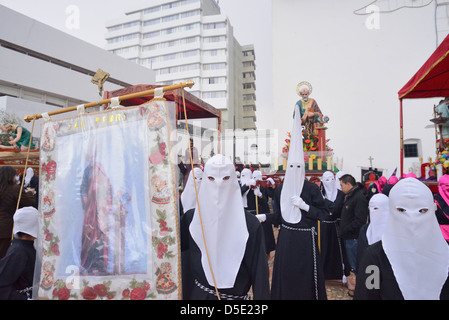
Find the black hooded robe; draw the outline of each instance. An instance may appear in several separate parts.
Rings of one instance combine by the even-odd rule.
[[[340,215],[344,200],[344,193],[340,190],[338,190],[336,200],[333,202],[327,199],[325,199],[330,214],[324,219],[320,221],[320,233],[321,255],[323,262],[323,268],[326,280],[342,280],[343,275],[349,276],[349,272],[344,272],[344,266],[347,266],[344,248],[344,244],[339,237],[338,230],[338,224],[340,220]]]
[[[362,260],[359,265],[359,269],[357,273],[356,284],[354,295],[354,300],[405,300],[397,282],[391,265],[382,246],[382,241],[378,241],[367,247],[363,255]],[[440,296],[441,300],[449,300],[449,277],[443,286]],[[376,270],[378,270],[379,275],[377,284],[374,279],[374,278]],[[431,270],[424,270],[421,272],[431,272]],[[374,266],[378,269],[373,269]]]
[[[288,223],[282,219],[280,208],[280,197],[283,185],[278,186],[275,192],[275,207],[276,215],[280,220],[280,229],[277,241],[273,269],[271,296],[272,300],[323,300],[327,299],[324,274],[322,263],[318,249],[317,226],[317,220],[324,218],[327,214],[327,210],[326,205],[318,186],[314,183],[305,180],[302,192],[300,196],[310,207],[308,212],[301,210],[302,217],[299,223],[293,224]]]
[[[14,239],[5,256],[0,261],[0,300],[26,300],[31,298],[36,257],[36,252],[33,241]]]
[[[256,217],[250,213],[245,212],[246,222],[249,234],[243,259],[235,281],[234,287],[227,289],[218,289],[222,300],[230,299],[239,300],[249,299],[248,291],[252,288],[253,300],[267,300],[270,298],[269,279],[269,271],[266,257],[263,230],[261,225]],[[181,249],[189,253],[189,259],[182,261],[183,274],[190,273],[190,288],[182,288],[187,292],[189,292],[189,296],[184,296],[184,299],[199,300],[217,300],[217,298],[214,287],[209,285],[203,269],[201,261],[202,253],[190,234],[189,227],[195,213],[195,209],[191,209],[184,214],[181,218]]]

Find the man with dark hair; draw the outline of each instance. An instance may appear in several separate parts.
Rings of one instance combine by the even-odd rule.
[[[368,213],[369,213],[368,201],[362,190],[356,182],[355,178],[351,175],[345,173],[340,179],[341,190],[344,192],[345,196],[344,204],[341,212],[340,231],[340,236],[343,240],[351,272],[350,276],[348,278],[348,289],[352,292],[355,288],[355,278],[357,263],[356,259],[357,253],[357,242],[361,227],[367,222]]]

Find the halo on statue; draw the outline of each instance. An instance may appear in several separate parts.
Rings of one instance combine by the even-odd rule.
[[[305,81],[301,81],[301,82],[297,84],[296,88],[296,92],[300,97],[300,91],[303,87],[307,87],[309,91],[309,96],[312,92],[312,86],[309,82]]]

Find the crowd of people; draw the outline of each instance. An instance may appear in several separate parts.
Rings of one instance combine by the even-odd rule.
[[[190,171],[185,187],[180,197],[180,223],[182,259],[183,298],[198,300],[208,299],[315,300],[327,299],[325,280],[339,280],[346,285],[354,299],[449,299],[449,174],[440,177],[438,193],[434,195],[426,185],[415,177],[380,179],[368,188],[349,174],[327,171],[322,174],[319,183],[308,181],[297,159],[291,159],[282,182],[278,184],[271,178],[263,179],[260,171],[247,168],[237,172],[233,163],[224,155],[216,155],[206,163],[203,170],[197,167]],[[30,299],[36,254],[32,243],[37,236],[38,216],[36,190],[30,186],[37,181],[30,167],[23,179],[23,190],[17,207],[22,183],[13,166],[0,167],[0,299]],[[271,282],[268,264],[270,258],[274,259]]]
[[[389,179],[381,177],[369,186],[363,185],[348,173],[325,171],[317,182],[309,181],[305,174],[304,157],[292,143],[283,181],[277,184],[272,178],[264,179],[261,171],[248,168],[236,171],[235,165],[226,157],[220,154],[214,156],[201,168],[195,165],[186,172],[185,185],[179,199],[182,285],[183,299],[204,300],[218,299],[293,300],[327,300],[325,280],[338,280],[348,287],[349,293],[355,300],[400,299],[449,299],[449,175],[443,175],[439,180],[439,191],[434,195],[425,184],[412,175],[407,175],[398,180],[394,173]],[[36,252],[33,244],[38,232],[38,180],[32,168],[28,168],[24,177],[20,177],[12,166],[2,166],[0,170],[0,299],[31,299]],[[271,282],[268,262],[272,257],[273,263]],[[299,133],[292,129],[292,140]]]
[[[400,179],[381,177],[371,186],[366,187],[349,174],[324,172],[318,184],[306,179],[299,106],[296,104],[288,157],[283,182],[274,188],[261,188],[259,172],[246,168],[235,174],[234,164],[221,154],[213,157],[205,164],[201,182],[182,197],[198,200],[181,213],[181,245],[184,258],[182,267],[185,280],[184,299],[247,299],[251,287],[253,299],[292,300],[327,300],[325,280],[339,279],[348,286],[349,293],[355,300],[408,299],[449,299],[449,266],[448,223],[449,179],[441,178],[438,195],[434,196],[429,188],[415,177],[407,175]],[[274,257],[271,284],[269,278],[267,257],[274,250]],[[273,227],[279,228],[277,239],[273,238]],[[272,198],[272,211],[267,205]]]
[[[356,300],[449,299],[449,239],[448,235],[449,215],[449,174],[440,179],[438,194],[433,195],[428,186],[414,177],[404,177],[399,180],[393,174],[388,180],[384,177],[371,186],[360,184],[351,174],[324,172],[318,184],[305,179],[299,196],[283,192],[290,182],[285,180],[277,186],[271,178],[262,182],[261,171],[245,168],[234,175],[232,163],[222,156],[205,164],[204,173],[198,168],[195,173],[197,193],[193,188],[185,188],[182,202],[190,200],[190,208],[181,213],[183,255],[187,252],[190,258],[183,265],[183,275],[188,275],[184,292],[184,299],[217,299],[217,293],[221,298],[246,299],[251,286],[253,299],[312,300],[326,299],[325,280],[339,280],[348,287],[350,295]],[[203,219],[203,227],[206,235],[207,251],[199,227],[199,215],[194,212],[200,208]],[[267,260],[274,251],[274,259],[271,286],[269,281]],[[279,228],[278,238],[274,238],[274,228]],[[199,200],[198,207],[193,201],[197,196]],[[196,227],[191,226],[196,217]],[[227,281],[218,281],[223,276]]]

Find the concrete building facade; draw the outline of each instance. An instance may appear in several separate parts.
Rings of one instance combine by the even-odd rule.
[[[136,64],[63,32],[46,25],[8,8],[0,5],[0,72],[0,110],[15,114],[22,119],[26,115],[41,113],[95,101],[101,100],[98,87],[90,81],[99,68],[107,72],[111,75],[103,86],[105,90],[113,90],[133,85],[155,83],[155,74],[152,70]],[[36,125],[34,131],[34,137],[40,137],[40,125]],[[32,124],[24,123],[29,130]]]
[[[105,37],[107,41],[106,50],[136,63],[155,70],[156,84],[170,85],[191,79],[196,83],[189,91],[214,107],[222,111],[222,128],[227,129],[256,129],[255,80],[255,57],[253,45],[241,46],[233,34],[233,28],[227,17],[220,12],[220,8],[215,0],[152,0],[147,6],[130,9],[122,16],[108,21],[106,25],[107,31]]]

